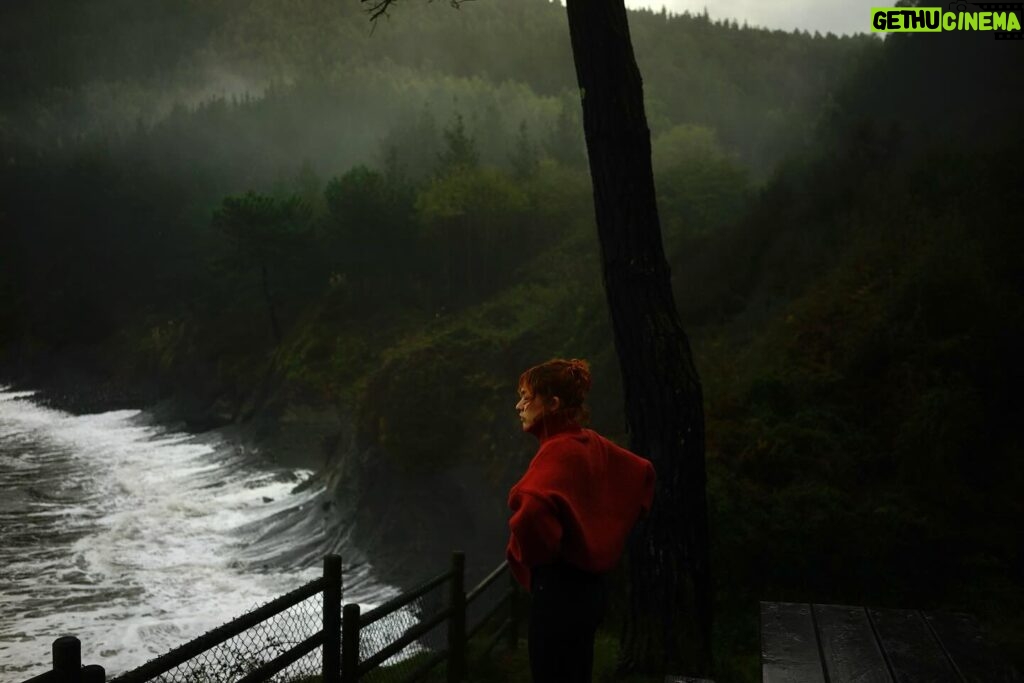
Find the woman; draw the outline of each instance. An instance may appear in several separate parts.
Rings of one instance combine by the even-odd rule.
[[[620,447],[595,432],[581,426],[588,414],[583,402],[592,382],[587,361],[555,359],[528,369],[520,376],[518,410],[523,430],[539,438],[539,448],[522,479],[509,492],[511,534],[506,553],[513,575],[532,595],[529,631],[530,663],[533,683],[590,683],[594,636],[608,604],[604,575],[614,567],[622,553],[628,533],[652,502],[655,474],[650,462]]]

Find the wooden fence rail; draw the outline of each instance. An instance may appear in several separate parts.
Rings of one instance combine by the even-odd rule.
[[[341,557],[332,554],[324,558],[323,576],[146,663],[112,679],[108,683],[144,683],[162,675],[318,594],[323,593],[323,611],[321,629],[235,680],[239,683],[254,683],[267,680],[316,650],[321,649],[321,674],[324,683],[353,683],[444,622],[448,623],[446,647],[435,652],[405,677],[406,683],[418,680],[441,662],[447,660],[447,682],[454,683],[464,680],[466,673],[466,643],[502,610],[507,610],[507,617],[487,647],[487,653],[504,634],[511,649],[516,646],[518,623],[515,582],[509,571],[509,587],[495,606],[467,631],[466,608],[507,571],[507,564],[503,562],[467,594],[464,589],[464,554],[455,551],[450,570],[430,580],[413,590],[390,599],[361,616],[358,603],[342,605]],[[403,608],[446,583],[450,584],[448,605],[437,614],[408,629],[388,645],[360,662],[360,633],[362,629]],[[54,640],[52,669],[23,683],[105,683],[105,672],[101,666],[81,666],[81,645],[76,637],[66,636]]]

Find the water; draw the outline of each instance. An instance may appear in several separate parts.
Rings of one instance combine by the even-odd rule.
[[[345,600],[373,604],[396,594],[393,588],[375,583],[368,563],[353,564],[354,552],[345,551],[345,532],[327,516],[325,490],[311,483],[312,471],[281,468],[243,453],[218,437],[173,432],[152,423],[143,412],[131,410],[76,416],[33,403],[31,392],[14,392],[0,385],[0,679],[21,680],[49,669],[51,643],[58,635],[77,635],[83,644],[83,663],[103,665],[109,676],[123,672],[322,574],[322,554],[341,551],[345,560]]]

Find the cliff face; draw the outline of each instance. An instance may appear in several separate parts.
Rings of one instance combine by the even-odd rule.
[[[451,552],[458,550],[466,553],[467,582],[475,582],[503,560],[507,529],[503,512],[505,494],[489,483],[478,468],[469,464],[434,474],[411,475],[392,471],[377,452],[372,454],[352,499],[354,484],[350,481],[335,489],[335,496],[352,522],[351,545],[368,558],[378,579],[408,588],[448,569]]]
[[[353,427],[338,440],[326,474],[338,502],[354,522],[352,542],[370,557],[381,579],[408,586],[447,569],[451,552],[459,549],[466,553],[468,580],[478,579],[504,559],[507,492],[532,453],[532,438],[519,433],[514,412],[515,355],[467,338],[460,343],[422,349],[385,364],[371,376],[353,416]],[[475,372],[459,370],[468,357],[476,357]]]

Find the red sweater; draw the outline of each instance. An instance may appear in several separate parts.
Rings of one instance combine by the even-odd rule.
[[[627,536],[643,511],[649,511],[653,499],[655,472],[650,462],[617,445],[593,431],[568,424],[542,435],[539,449],[521,480],[510,490],[508,504],[512,514],[509,524],[511,533],[506,553],[512,572],[519,582],[529,591],[531,567],[554,562],[564,562],[589,572],[604,573],[614,568],[622,553]]]

